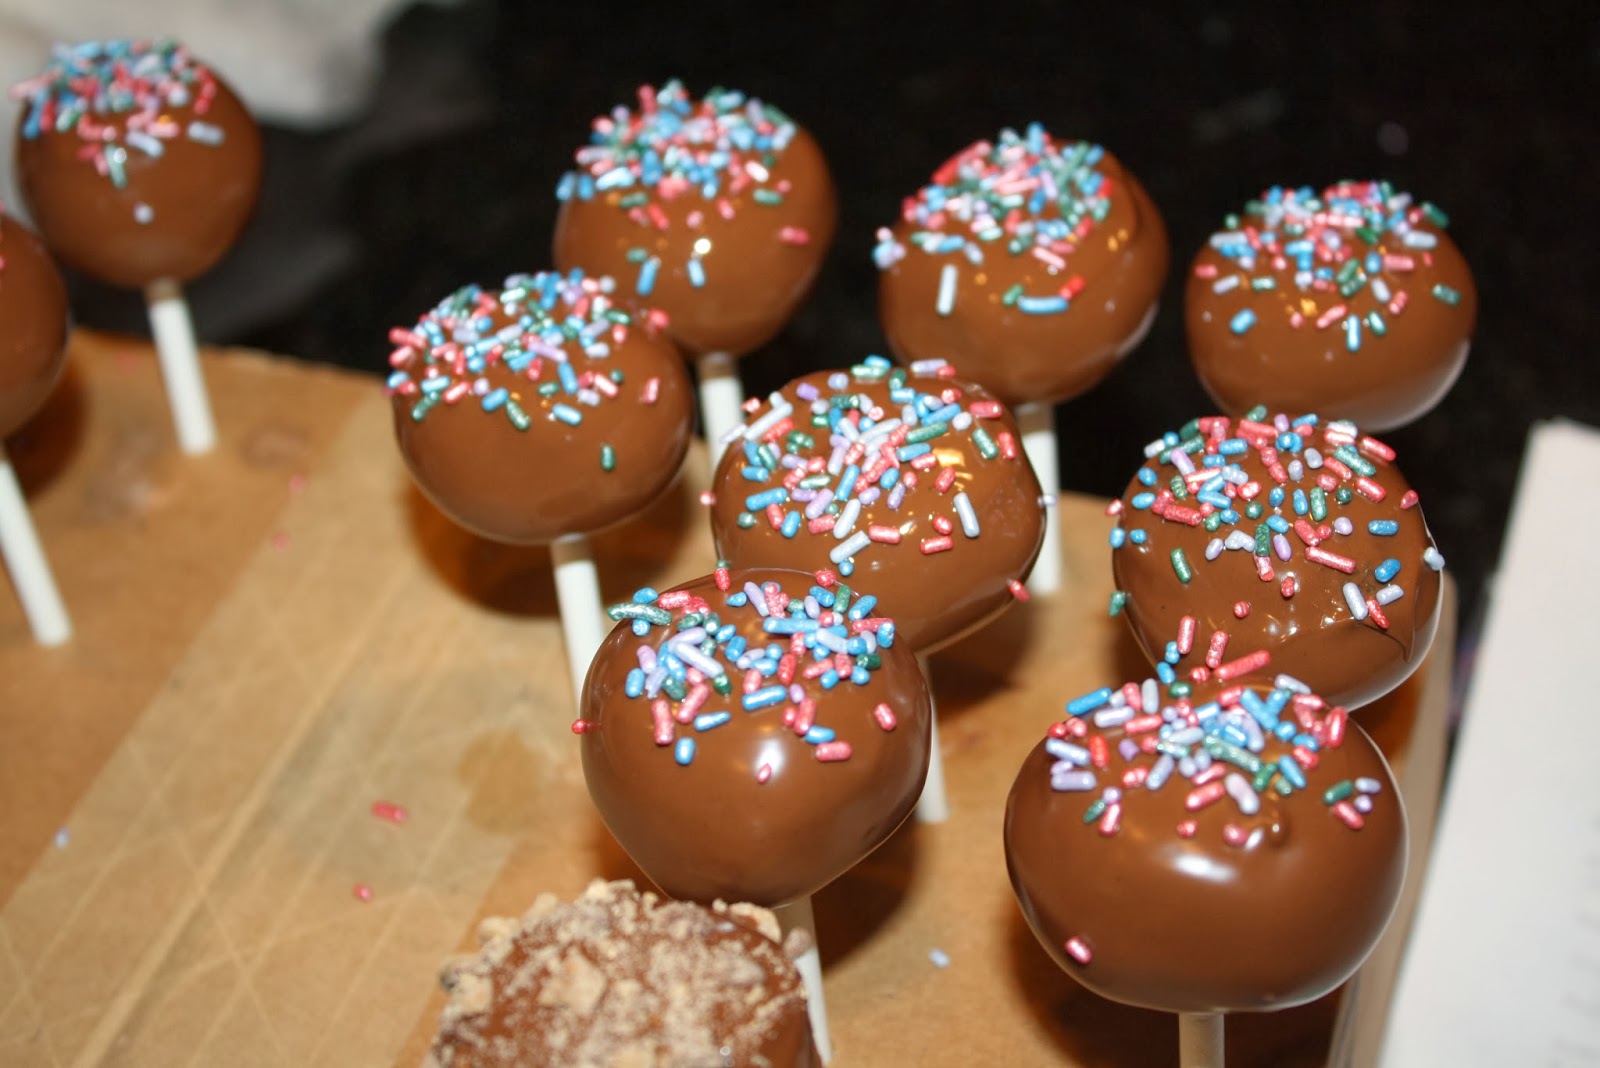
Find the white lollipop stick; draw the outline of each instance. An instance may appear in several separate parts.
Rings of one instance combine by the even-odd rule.
[[[1043,545],[1027,583],[1028,590],[1035,595],[1050,595],[1060,588],[1062,580],[1061,556],[1062,550],[1059,503],[1060,485],[1053,406],[1039,403],[1018,405],[1014,410],[1022,434],[1024,450],[1035,472],[1044,494],[1050,502],[1046,509]]]
[[[1179,1013],[1180,1068],[1224,1068],[1224,1016],[1219,1013]]]
[[[805,987],[813,1039],[823,1065],[829,1064],[832,1057],[831,1039],[823,988],[822,973],[811,898],[807,896],[773,910],[786,940],[790,931],[801,930],[807,937],[809,947],[795,962]]]
[[[699,355],[696,363],[699,380],[700,412],[708,449],[708,455],[711,468],[714,473],[725,447],[722,439],[732,428],[742,425],[744,394],[734,355],[723,352],[710,352]]]
[[[931,677],[927,657],[918,653],[918,664],[929,686],[931,714],[930,721],[931,730],[929,767],[923,790],[918,800],[915,811],[916,820],[923,823],[941,823],[949,818],[950,811],[946,790],[938,727],[936,702],[932,694]]]
[[[216,432],[198,354],[190,313],[179,284],[168,278],[150,282],[145,291],[150,322],[179,445],[182,451],[191,455],[209,452],[215,446]]]
[[[35,638],[41,645],[54,646],[64,643],[71,635],[71,624],[35,530],[11,464],[0,443],[0,550]]]
[[[565,647],[571,675],[575,702],[581,699],[583,686],[588,668],[608,629],[599,591],[597,574],[588,540],[584,535],[570,535],[551,543],[551,556]]]

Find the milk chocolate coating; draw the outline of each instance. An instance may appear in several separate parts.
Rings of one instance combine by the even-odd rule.
[[[1444,230],[1443,217],[1380,183],[1347,181],[1313,198],[1310,190],[1269,189],[1197,254],[1188,276],[1185,299],[1188,346],[1197,375],[1218,406],[1236,416],[1261,403],[1275,410],[1322,412],[1380,432],[1405,424],[1432,409],[1452,386],[1466,361],[1477,308],[1476,287],[1463,256]],[[1295,248],[1316,250],[1302,262]],[[1255,320],[1243,330],[1241,315]]]
[[[638,893],[629,882],[594,882],[579,900],[565,905],[544,894],[521,920],[490,919],[480,926],[481,952],[448,965],[442,978],[451,996],[424,1068],[628,1068],[645,1065],[722,1068],[732,1065],[809,1068],[817,1064],[800,976],[777,941],[777,920],[764,910],[742,905],[705,907]]]
[[[403,343],[390,360],[397,369],[390,382],[396,437],[408,467],[423,493],[456,522],[486,538],[516,544],[537,544],[601,529],[631,517],[662,493],[678,474],[691,434],[693,395],[684,366],[674,347],[649,324],[648,315],[613,305],[595,280],[543,274],[508,278],[507,289],[486,291],[467,286],[424,317],[413,342]],[[535,343],[510,342],[475,371],[460,364],[460,347],[508,328]],[[457,400],[427,404],[422,382],[441,376],[465,385]],[[572,370],[573,390],[563,384],[556,358],[538,354],[534,346],[558,350]],[[511,402],[489,411],[485,401],[503,390]],[[540,294],[557,294],[549,311],[539,306]],[[436,344],[422,341],[430,322],[438,331]],[[601,393],[590,383],[598,377],[611,392]],[[527,417],[519,430],[516,411]]]
[[[136,288],[161,279],[185,282],[207,271],[232,245],[256,205],[262,170],[262,147],[258,126],[233,91],[213,73],[201,68],[188,105],[161,107],[160,113],[181,125],[183,132],[159,140],[160,155],[153,155],[128,141],[128,122],[138,111],[93,108],[87,120],[114,133],[104,149],[125,152],[126,184],[119,186],[81,154],[100,140],[90,140],[73,127],[60,132],[48,125],[30,135],[27,110],[15,144],[20,192],[45,242],[63,262],[107,283]],[[197,120],[220,132],[220,144],[199,140],[186,133]],[[29,109],[39,108],[41,96],[29,96]],[[214,85],[214,93],[201,94],[201,83]],[[62,93],[53,93],[58,107]]]
[[[1325,423],[1303,435],[1303,443],[1328,461],[1315,471],[1307,466],[1308,453],[1273,446],[1273,425],[1218,419],[1216,438],[1197,431],[1184,440],[1204,440],[1212,453],[1225,438],[1251,443],[1226,459],[1242,474],[1244,487],[1225,482],[1219,490],[1239,517],[1235,522],[1219,520],[1215,531],[1188,522],[1190,510],[1219,511],[1193,491],[1166,510],[1171,480],[1180,474],[1165,451],[1144,464],[1149,483],[1136,475],[1123,496],[1118,524],[1131,536],[1111,553],[1115,584],[1127,597],[1123,611],[1151,661],[1160,660],[1187,615],[1197,620],[1195,645],[1203,650],[1217,631],[1229,634],[1223,661],[1260,648],[1269,652],[1268,674],[1288,673],[1334,703],[1354,707],[1370,703],[1404,681],[1427,655],[1441,611],[1439,572],[1423,559],[1425,554],[1442,566],[1419,505],[1405,506],[1409,486],[1397,467],[1372,448],[1353,444],[1359,460],[1376,468],[1370,479],[1352,469],[1348,477],[1337,472],[1338,442],[1369,440],[1347,424]],[[1287,524],[1288,561],[1268,546],[1269,580],[1257,569],[1256,532],[1274,516]],[[1353,581],[1365,603],[1389,585],[1400,588],[1400,598],[1379,607],[1387,627],[1369,607],[1366,619],[1357,619],[1343,591]],[[1284,502],[1271,506],[1268,496],[1279,483],[1268,460],[1274,453],[1283,473]],[[1311,557],[1329,551],[1354,565],[1350,574]],[[1261,513],[1252,519],[1240,490],[1254,483]],[[1208,544],[1232,537],[1238,546],[1207,560]],[[1171,555],[1180,549],[1192,575],[1187,583],[1180,579]],[[1390,558],[1401,566],[1389,581],[1374,572]],[[1373,534],[1369,523],[1394,522],[1392,535]],[[1297,514],[1295,490],[1305,493],[1308,514]],[[1316,489],[1321,489],[1327,515],[1315,517]],[[1301,478],[1291,478],[1290,463],[1299,460]],[[1241,620],[1234,610],[1243,601],[1249,613]],[[1283,596],[1283,583],[1293,582],[1293,596]],[[1134,542],[1133,531],[1143,531],[1144,544]],[[1317,540],[1315,548],[1307,544],[1302,531]]]
[[[998,148],[981,141],[946,162],[931,185],[906,200],[891,239],[904,252],[880,274],[879,314],[891,348],[900,361],[945,358],[965,377],[980,382],[1008,404],[1052,403],[1077,396],[1098,383],[1141,336],[1159,296],[1169,263],[1169,244],[1163,218],[1139,182],[1108,152],[1092,163],[1064,165],[1099,147],[1053,141],[1043,134],[1044,158],[1011,131],[1004,131]],[[1025,197],[1043,173],[1060,194],[1020,209],[989,201],[1001,175],[1007,190],[1026,180]],[[1035,313],[1014,297],[1053,298],[1074,278],[1082,287],[1065,310]],[[944,268],[955,268],[956,281],[948,315],[938,309]],[[916,236],[943,235],[955,247],[931,251]],[[1068,231],[1055,241],[1029,236],[1052,224]],[[1056,185],[1055,176],[1075,176],[1094,191]],[[1038,245],[1062,258],[1059,267],[1035,256]],[[981,264],[968,259],[972,250],[982,253]]]
[[[965,430],[953,429],[928,441],[933,459],[885,462],[879,457],[898,457],[897,448],[884,452],[881,444],[859,460],[864,479],[875,463],[898,472],[902,483],[915,471],[916,483],[894,508],[895,492],[881,490],[881,474],[870,481],[880,489],[870,502],[862,484],[850,494],[863,504],[851,530],[810,530],[808,512],[815,504],[795,485],[779,511],[800,516],[793,538],[774,528],[764,508],[751,512],[749,499],[795,480],[787,466],[770,471],[751,461],[740,443],[726,449],[715,475],[711,526],[719,555],[739,567],[768,565],[809,570],[842,568],[831,557],[853,533],[891,527],[899,542],[870,541],[849,556],[846,580],[880,595],[893,610],[900,637],[919,653],[928,652],[986,624],[1015,600],[1010,583],[1024,582],[1040,552],[1045,520],[1038,481],[1021,449],[1014,418],[981,386],[942,374],[913,374],[878,359],[851,371],[815,372],[788,383],[778,394],[793,410],[794,434],[784,433],[772,446],[777,454],[813,464],[830,493],[837,493],[848,456],[841,458],[835,473],[826,465],[834,453],[827,412],[860,409],[873,423],[902,418],[918,396],[985,412]],[[979,526],[976,537],[965,534],[955,497],[964,492]],[[771,397],[746,419],[747,432],[770,422]],[[821,522],[839,516],[843,506],[834,501],[818,511]],[[923,545],[948,537],[948,551],[926,553]],[[954,475],[946,490],[937,485],[943,471]],[[990,441],[995,455],[985,457],[979,441]]]
[[[68,307],[63,281],[42,242],[31,231],[8,216],[0,215],[0,439],[16,431],[40,408],[58,380],[65,363],[65,350],[68,327]]]
[[[1052,785],[1053,756],[1041,742],[1027,757],[1008,797],[1003,835],[1011,881],[1027,921],[1051,957],[1076,980],[1102,997],[1162,1011],[1198,1013],[1274,1010],[1320,998],[1354,973],[1375,946],[1398,901],[1406,864],[1407,826],[1399,794],[1381,753],[1360,729],[1348,723],[1341,746],[1322,745],[1302,787],[1285,796],[1270,786],[1259,793],[1259,811],[1248,816],[1229,793],[1193,811],[1187,806],[1195,785],[1176,772],[1156,790],[1124,784],[1124,773],[1152,766],[1159,757],[1141,751],[1128,761],[1117,750],[1125,729],[1094,727],[1086,719],[1087,737],[1066,739],[1085,748],[1096,735],[1109,745],[1109,759],[1091,790],[1056,790]],[[1106,834],[1103,813],[1085,822],[1085,812],[1107,786],[1120,790],[1117,830]],[[1355,830],[1323,796],[1332,787],[1346,794],[1346,807],[1364,797],[1370,810],[1343,809],[1362,824]],[[1271,737],[1256,758],[1272,764],[1290,752],[1289,745]],[[1190,838],[1178,827],[1193,820]]]
[[[862,683],[843,676],[830,690],[804,672],[816,662],[808,649],[797,655],[792,684],[800,687],[801,702],[814,701],[814,724],[850,748],[846,760],[801,737],[784,718],[797,704],[793,690],[772,704],[746,709],[745,671],[731,664],[726,641],[715,643],[711,655],[724,665],[732,691],[725,697],[712,690],[687,724],[671,718],[661,745],[652,694],[629,697],[626,684],[642,645],[658,652],[691,607],[672,609],[673,624],[653,626],[642,640],[626,621],[612,630],[591,664],[582,695],[581,750],[587,787],[605,824],[634,861],[667,895],[692,900],[737,899],[771,907],[809,895],[830,882],[882,844],[912,810],[926,777],[930,749],[931,701],[914,654],[902,641],[877,651],[882,663],[869,669],[859,657],[848,658],[866,677]],[[809,574],[773,569],[735,570],[726,594],[707,576],[674,588],[691,594],[753,648],[791,652],[795,638],[766,632],[754,607],[727,604],[748,583],[775,583],[789,598],[802,599],[817,580]],[[697,730],[694,715],[729,711],[727,722]],[[892,729],[885,729],[873,711],[882,703],[893,713]],[[664,691],[665,715],[681,711],[683,702]],[[679,748],[687,738],[695,745],[691,761],[679,764]],[[759,687],[782,686],[779,675],[759,679]],[[885,616],[893,613],[886,599],[880,606]]]
[[[579,152],[580,171],[566,179],[553,242],[557,267],[615,276],[625,291],[667,312],[670,336],[690,353],[722,352],[741,356],[762,346],[781,330],[810,288],[833,236],[837,218],[836,192],[824,158],[812,137],[769,106],[755,105],[765,124],[786,130],[787,142],[769,149],[732,150],[730,166],[704,162],[704,154],[728,145],[727,129],[708,116],[728,114],[744,119],[748,107],[687,101],[677,84],[662,87],[658,100],[676,102],[683,115],[695,115],[672,140],[648,123],[619,141],[600,132],[613,116],[599,118],[593,146]],[[666,180],[652,183],[642,178],[623,187],[595,189],[587,197],[578,192],[578,175],[596,178],[619,169],[641,174],[640,158],[646,153],[694,162],[685,168],[668,165]],[[660,261],[651,284],[642,279],[643,266],[652,258]],[[703,284],[696,286],[691,260],[704,270]],[[613,149],[585,162],[604,143]]]

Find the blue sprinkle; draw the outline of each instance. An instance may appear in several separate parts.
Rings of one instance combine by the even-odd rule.
[[[748,711],[755,711],[781,703],[787,697],[787,688],[781,684],[764,687],[743,695],[742,702],[744,709]]]
[[[696,731],[704,731],[713,729],[727,723],[731,720],[731,713],[725,710],[697,715],[693,721],[693,726]]]
[[[1379,582],[1386,583],[1393,579],[1401,571],[1401,564],[1397,559],[1387,558],[1374,570],[1374,576]]]
[[[1367,528],[1370,534],[1387,537],[1397,534],[1399,527],[1398,521],[1391,519],[1375,519],[1368,522]]]
[[[628,673],[625,679],[625,694],[630,698],[637,698],[643,694],[645,685],[645,674],[641,668],[633,667]]]
[[[694,738],[684,737],[678,740],[674,747],[674,759],[681,766],[688,766],[693,760],[696,748]]]
[[[1103,687],[1067,702],[1066,711],[1069,715],[1080,716],[1096,709],[1108,703],[1112,695],[1112,690],[1108,687]]]
[[[836,734],[832,729],[818,725],[813,725],[802,738],[806,743],[814,745],[825,743],[834,740]]]

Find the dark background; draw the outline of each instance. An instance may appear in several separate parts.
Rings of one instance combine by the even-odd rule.
[[[1058,409],[1065,486],[1108,496],[1120,492],[1146,441],[1210,406],[1186,363],[1179,284],[1190,257],[1225,214],[1271,183],[1321,185],[1342,177],[1384,177],[1442,206],[1479,282],[1481,313],[1467,370],[1444,404],[1413,426],[1389,434],[1473,613],[1496,558],[1527,429],[1532,420],[1561,415],[1600,424],[1593,346],[1600,40],[1593,4],[1325,4],[1304,12],[1237,4],[994,4],[948,12],[926,5],[897,12],[869,4],[815,5],[802,13],[760,4],[551,5],[468,0],[451,8],[407,8],[384,33],[384,69],[367,113],[337,129],[311,133],[268,127],[268,174],[260,213],[233,256],[190,290],[201,336],[378,372],[385,364],[387,328],[410,321],[458,285],[547,266],[558,179],[596,114],[633,99],[637,85],[681,76],[693,93],[720,83],[773,101],[810,129],[826,151],[841,191],[841,228],[812,298],[780,338],[742,364],[747,391],[767,391],[806,369],[844,364],[885,348],[876,319],[872,234],[944,158],[971,141],[1037,119],[1059,136],[1102,141],[1137,174],[1166,215],[1175,266],[1152,335],[1101,387]],[[144,327],[137,298],[73,280],[81,322],[133,331]]]

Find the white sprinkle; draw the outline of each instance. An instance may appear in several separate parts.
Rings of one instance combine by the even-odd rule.
[[[1225,790],[1237,805],[1241,813],[1246,816],[1256,815],[1260,808],[1259,796],[1242,774],[1234,772],[1224,777]]]
[[[859,516],[862,506],[860,500],[852,498],[844,505],[833,526],[832,531],[833,537],[837,540],[842,540],[850,534]]]
[[[748,440],[754,441],[759,439],[778,422],[792,414],[793,406],[778,391],[769,395],[769,402],[771,409],[744,429],[743,436]]]
[[[946,264],[941,268],[940,281],[936,302],[936,313],[942,317],[947,317],[952,313],[958,277],[957,268],[952,264]]]
[[[967,493],[963,491],[956,494],[954,498],[954,504],[963,533],[969,538],[977,538],[980,533],[979,521],[974,508]]]
[[[866,532],[858,531],[832,550],[829,555],[830,560],[836,564],[841,563],[872,543]]]
[[[1433,546],[1429,546],[1425,551],[1423,555],[1423,562],[1431,569],[1437,571],[1442,570],[1445,565],[1445,560],[1442,554]]]
[[[1240,279],[1238,275],[1228,275],[1218,279],[1212,287],[1214,294],[1223,294],[1231,291],[1237,288],[1240,283]]]
[[[1379,589],[1374,596],[1375,602],[1381,606],[1386,606],[1404,597],[1404,588],[1396,584],[1389,584]]]
[[[1342,588],[1343,595],[1353,617],[1358,621],[1365,620],[1368,615],[1368,608],[1364,598],[1358,586],[1353,582],[1345,582]]]
[[[934,966],[941,969],[947,968],[950,963],[950,959],[948,955],[940,949],[936,948],[929,952],[929,959]]]

